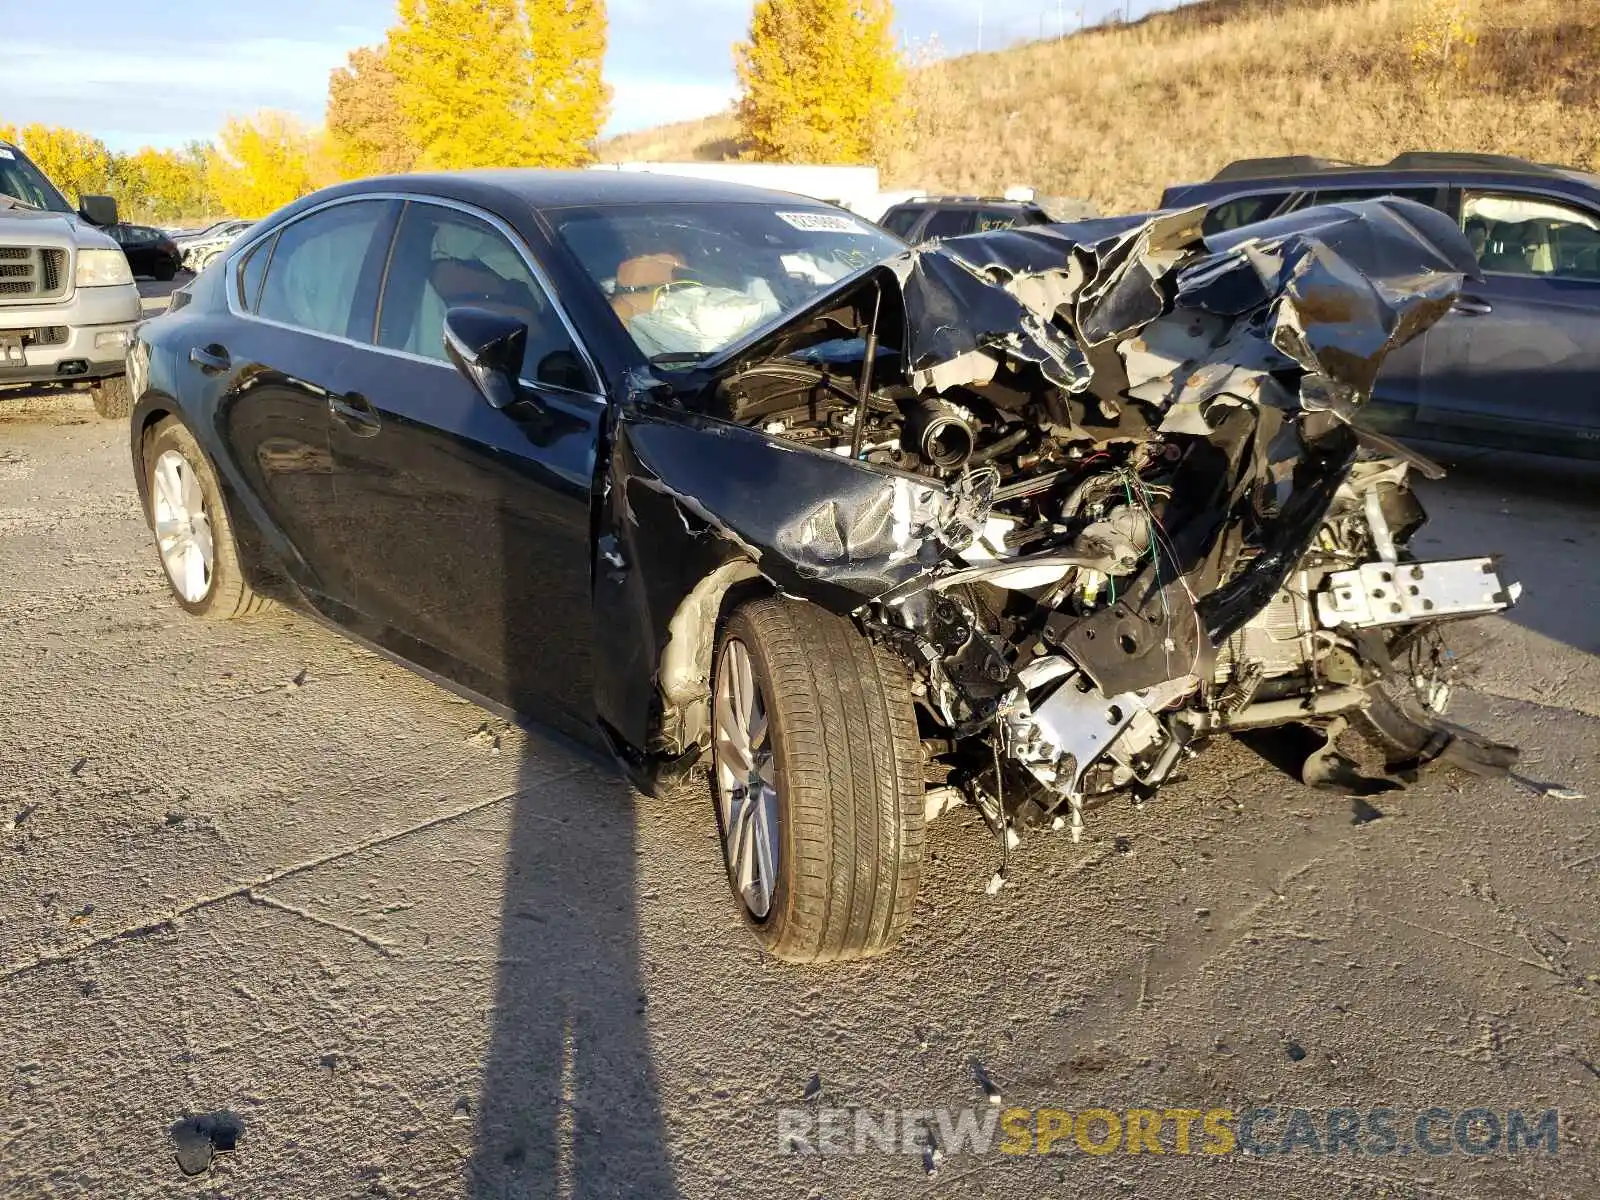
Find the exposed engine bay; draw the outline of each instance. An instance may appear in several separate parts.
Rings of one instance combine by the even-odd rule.
[[[1409,482],[1438,468],[1359,424],[1385,356],[1442,317],[1477,264],[1449,218],[1403,200],[1312,209],[1204,241],[1199,210],[980,234],[925,246],[851,277],[799,314],[672,381],[671,402],[762,435],[765,470],[792,472],[792,509],[747,520],[709,487],[696,489],[696,516],[723,531],[782,590],[842,607],[911,666],[928,765],[931,810],[965,799],[1006,836],[1025,825],[1054,824],[1081,833],[1087,811],[1112,792],[1151,796],[1210,735],[1299,724],[1319,734],[1301,772],[1306,782],[1359,789],[1392,786],[1437,759],[1480,773],[1509,770],[1516,753],[1443,721],[1454,664],[1440,633],[1448,621],[1505,610],[1519,595],[1491,557],[1423,563],[1407,547],[1426,518]],[[1363,775],[1332,743],[1351,720],[1388,751],[1382,776]],[[797,465],[766,453],[773,446],[843,461]]]

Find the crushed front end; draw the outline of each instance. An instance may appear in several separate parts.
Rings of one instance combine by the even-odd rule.
[[[857,275],[800,314],[678,378],[624,416],[619,435],[636,482],[671,498],[685,520],[786,592],[848,611],[911,666],[928,763],[931,813],[960,799],[977,805],[998,831],[1052,823],[1079,832],[1096,800],[1120,790],[1151,796],[1209,736],[1299,724],[1318,734],[1300,769],[1306,782],[1365,790],[1393,786],[1436,759],[1483,773],[1510,769],[1516,753],[1443,721],[1453,671],[1443,626],[1510,607],[1519,592],[1491,558],[1419,562],[1407,547],[1426,518],[1409,482],[1438,468],[1359,424],[1385,356],[1446,314],[1476,262],[1460,233],[1442,214],[1403,200],[1311,209],[1207,242],[1199,234],[1200,210],[975,235],[923,247]],[[1332,744],[1349,721],[1387,747],[1385,770],[1363,773]],[[653,403],[694,411],[699,428],[648,416]],[[685,474],[685,436],[727,445],[726,459],[698,447]],[[753,504],[752,470],[769,489]]]

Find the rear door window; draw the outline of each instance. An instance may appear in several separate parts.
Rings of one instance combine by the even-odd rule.
[[[1533,195],[1482,192],[1467,194],[1462,207],[1462,227],[1484,271],[1499,274],[1600,282],[1600,220],[1592,213],[1566,203]]]
[[[1009,209],[979,209],[976,214],[975,229],[978,232],[1007,229],[1028,223],[1024,210],[1013,208]]]
[[[1264,220],[1274,215],[1287,197],[1287,193],[1272,193],[1268,194],[1238,197],[1219,203],[1210,209],[1203,221],[1202,230],[1205,235],[1227,232],[1245,225]]]
[[[577,390],[593,390],[594,384],[582,356],[550,298],[517,249],[498,229],[477,216],[444,206],[412,201],[404,209],[387,270],[378,325],[378,345],[446,362],[443,335],[444,316],[450,308],[464,305],[512,315],[525,324],[528,330],[522,378],[548,386]]]
[[[391,228],[393,201],[363,200],[331,206],[290,223],[278,234],[256,310],[257,316],[309,331],[371,343],[375,309],[375,293],[368,264],[382,262],[372,251],[381,249]]]
[[[978,214],[974,209],[942,209],[934,213],[921,233],[921,239],[927,240],[960,236],[973,232]]]
[[[1443,210],[1441,188],[1389,188],[1368,186],[1360,188],[1326,189],[1315,192],[1307,202],[1307,206],[1358,202],[1383,197],[1397,197]]]

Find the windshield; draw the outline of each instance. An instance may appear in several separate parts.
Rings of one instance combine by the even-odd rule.
[[[799,202],[782,208],[750,203],[706,203],[612,206],[564,210],[550,214],[560,237],[604,294],[640,350],[659,366],[686,365],[714,354],[754,328],[802,306],[842,278],[905,250],[904,244],[886,232],[843,211]]]
[[[21,201],[30,207],[69,214],[73,209],[61,194],[21,152],[0,144],[0,195]]]

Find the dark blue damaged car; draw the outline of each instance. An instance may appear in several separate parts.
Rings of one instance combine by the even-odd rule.
[[[1366,420],[1398,435],[1434,441],[1590,459],[1600,458],[1600,175],[1501,155],[1411,152],[1378,166],[1337,163],[1301,156],[1235,161],[1206,182],[1171,187],[1162,198],[1165,206],[1206,205],[1205,230],[1209,235],[1316,206],[1397,196],[1437,209],[1458,226],[1472,250],[1478,273],[1439,322],[1388,360]]]

